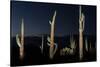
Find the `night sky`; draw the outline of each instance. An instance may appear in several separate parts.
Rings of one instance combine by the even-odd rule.
[[[24,19],[25,31],[25,36],[29,36],[41,34],[50,34],[50,27],[49,20],[52,20],[53,15],[56,9],[57,12],[55,24],[55,35],[58,36],[63,36],[73,34],[78,34],[79,32],[79,5],[62,4],[52,4],[48,3],[32,2],[16,1],[11,1],[11,28],[12,36],[16,36],[15,35],[20,33],[20,29],[21,21],[22,17]],[[84,13],[85,17],[85,27],[84,34],[89,35],[96,35],[96,6],[91,6],[87,5],[89,6],[82,6],[82,12]]]

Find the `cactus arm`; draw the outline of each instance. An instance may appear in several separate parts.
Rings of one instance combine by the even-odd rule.
[[[50,20],[49,22],[50,26],[52,24]]]
[[[16,41],[19,47],[21,47],[21,43],[20,40],[18,36],[18,33],[16,36]]]
[[[47,37],[47,41],[50,42],[50,37]]]
[[[55,49],[53,55],[56,53],[58,46],[56,42],[55,44]]]
[[[84,14],[82,14],[83,16],[83,25],[82,23],[83,27],[83,32],[84,30],[85,22],[85,18]]]
[[[50,37],[47,37],[47,42],[48,40],[47,45],[50,46]]]
[[[48,46],[50,46],[50,43],[47,43]]]
[[[40,48],[41,49],[42,49],[41,45]]]

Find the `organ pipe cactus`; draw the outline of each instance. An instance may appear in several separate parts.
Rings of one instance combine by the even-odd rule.
[[[50,25],[51,25],[50,41],[49,42],[50,42],[49,57],[50,57],[50,59],[53,59],[53,57],[56,51],[54,51],[54,45],[56,44],[54,43],[54,26],[55,26],[56,10],[53,16],[52,21],[49,21]],[[49,46],[49,43],[48,43]],[[49,39],[48,39],[49,40]],[[56,49],[55,50],[56,50]]]
[[[23,59],[24,55],[24,20],[22,18],[21,29],[20,39],[18,33],[16,36],[16,41],[19,47],[20,59]]]
[[[81,5],[79,8],[79,57],[81,61],[83,57],[83,33],[84,29],[85,17],[81,10]]]

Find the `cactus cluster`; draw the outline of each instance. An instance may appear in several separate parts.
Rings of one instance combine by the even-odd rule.
[[[60,50],[60,54],[61,56],[68,55],[74,55],[75,53],[76,46],[75,41],[72,36],[70,39],[70,47],[66,47]]]

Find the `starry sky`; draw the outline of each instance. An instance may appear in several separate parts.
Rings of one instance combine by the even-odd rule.
[[[14,36],[19,33],[20,33],[20,29],[22,17],[24,20],[25,32],[25,36],[30,36],[40,34],[50,34],[50,26],[49,21],[51,21],[54,13],[56,11],[57,13],[55,23],[55,35],[57,36],[61,36],[73,34],[78,34],[79,32],[79,5],[65,4],[50,3],[34,2],[17,1],[11,1],[10,4],[11,9],[10,7],[11,16],[10,14],[11,26],[11,30],[12,36]],[[96,35],[96,6],[86,5],[82,5],[82,12],[84,13],[85,17],[85,25],[84,34],[89,35]]]

